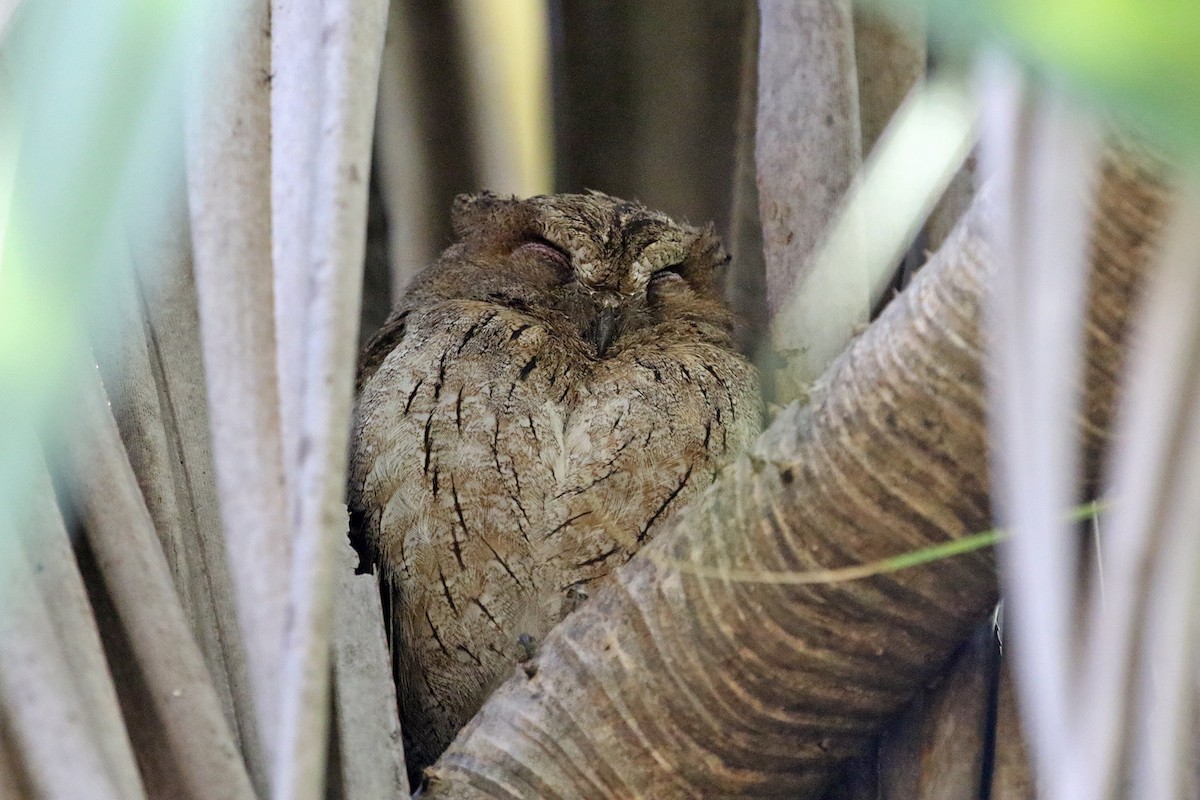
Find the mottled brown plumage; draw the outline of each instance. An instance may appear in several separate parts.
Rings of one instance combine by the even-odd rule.
[[[753,368],[732,348],[730,315],[720,298],[716,272],[726,259],[712,231],[686,227],[644,207],[597,193],[506,200],[487,193],[457,199],[453,221],[460,240],[422,275],[362,356],[349,492],[351,514],[386,578],[408,759],[415,770],[430,764],[487,697],[546,632],[659,529],[667,518],[712,481],[719,468],[759,431],[761,410]]]

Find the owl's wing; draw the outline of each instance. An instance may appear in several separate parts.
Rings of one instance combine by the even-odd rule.
[[[553,504],[553,459],[542,452],[557,441],[543,418],[551,387],[541,385],[542,374],[563,376],[550,335],[520,312],[488,302],[458,301],[414,303],[406,320],[399,313],[368,346],[360,366],[355,445],[350,461],[349,498],[357,534],[379,568],[399,694],[404,704],[406,745],[412,764],[430,764],[482,702],[488,691],[517,662],[519,634],[543,635],[529,536],[547,529],[545,504]]]
[[[375,333],[367,343],[359,359],[356,381],[356,396],[366,383],[373,376],[387,356],[403,341],[407,328],[406,322],[411,310],[406,308],[395,309],[379,331]]]
[[[389,317],[379,331],[375,333],[367,343],[360,356],[357,369],[355,392],[356,400],[366,382],[372,377],[389,354],[403,342],[407,329],[406,321],[410,313],[409,308],[398,308]],[[373,553],[366,515],[350,497],[348,501],[349,519],[349,540],[360,558],[356,573],[372,573],[377,554]]]

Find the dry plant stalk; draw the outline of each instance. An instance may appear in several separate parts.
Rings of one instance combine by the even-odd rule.
[[[303,6],[279,4],[273,22],[266,0],[240,0],[214,10],[217,37],[196,36],[205,48],[189,89],[187,171],[191,231],[182,217],[130,223],[120,244],[145,271],[119,275],[122,339],[105,362],[112,387],[119,388],[119,428],[95,370],[84,376],[74,469],[88,539],[78,556],[91,596],[87,598],[72,554],[48,488],[38,498],[37,534],[17,550],[40,569],[22,567],[0,593],[17,592],[22,612],[0,619],[13,634],[0,643],[0,785],[50,798],[320,796],[326,769],[331,656],[337,650],[337,710],[351,718],[342,729],[338,791],[348,800],[406,793],[398,741],[393,732],[397,719],[373,578],[347,578],[339,608],[343,623],[334,642],[335,544],[345,533],[344,485],[374,109],[386,0],[318,0]],[[280,75],[276,108],[270,108],[273,70]]]
[[[343,498],[354,380],[372,132],[386,13],[384,0],[325,0],[274,14],[271,22],[283,24],[272,55],[283,79],[273,87],[272,136],[276,159],[272,166],[275,222],[275,296],[277,303],[277,361],[280,366],[284,456],[289,498],[288,527],[292,545],[291,580],[280,680],[280,725],[272,787],[277,796],[302,799],[322,797],[327,742],[330,668],[338,545],[345,542],[348,527]],[[343,752],[342,766],[354,766],[359,753]],[[381,767],[389,754],[375,751],[371,754]],[[379,620],[362,608],[364,626]],[[342,694],[363,685],[352,681],[341,686]]]
[[[1066,654],[1076,626],[1075,577],[1079,570],[1077,542],[1061,510],[1076,504],[1080,488],[1078,443],[1071,424],[1075,417],[1083,354],[1082,328],[1089,273],[1088,250],[1092,196],[1101,151],[1096,124],[1072,108],[1065,98],[1029,86],[1018,67],[998,55],[982,63],[984,80],[981,155],[992,182],[993,209],[988,232],[997,249],[997,276],[986,309],[991,340],[989,356],[989,422],[991,426],[994,494],[1012,538],[1002,551],[1007,610],[1018,655],[1013,667],[1026,698],[1035,753],[1053,753],[1066,759],[1070,744],[1066,731],[1043,723],[1062,720],[1075,678]],[[1060,797],[1062,788],[1049,785],[1049,796]]]
[[[255,796],[201,655],[192,634],[135,477],[127,459],[99,374],[94,368],[81,380],[79,425],[72,440],[72,479],[81,490],[82,515],[87,541],[127,643],[164,741],[156,745],[168,754],[174,783],[188,797],[222,796],[235,800]]]
[[[398,302],[411,279],[436,257],[437,249],[432,204],[427,198],[433,159],[422,136],[419,109],[437,107],[437,100],[422,95],[415,49],[417,37],[412,6],[402,3],[390,3],[387,30],[381,63],[376,122],[374,167],[387,220],[391,299]]]
[[[935,685],[919,690],[900,715],[888,725],[875,746],[846,764],[841,777],[821,800],[939,800],[964,798],[979,799],[985,776],[985,762],[990,745],[989,726],[998,650],[992,621],[979,625]]]
[[[781,403],[802,396],[807,384],[818,377],[849,340],[856,325],[866,322],[870,311],[867,275],[853,273],[858,268],[813,270],[813,256],[862,162],[858,87],[850,0],[764,0],[760,5],[756,154],[759,208],[766,261],[767,302],[772,318],[794,294],[805,293],[819,300],[811,304],[820,317],[776,333],[772,346],[789,365],[777,375]]]
[[[1196,797],[1199,774],[1194,748],[1196,725],[1195,634],[1200,543],[1195,527],[1200,501],[1195,489],[1200,470],[1200,321],[1193,302],[1200,285],[1200,190],[1191,182],[1182,188],[1174,215],[1163,234],[1162,256],[1136,320],[1135,344],[1124,375],[1125,398],[1110,463],[1106,492],[1118,500],[1107,519],[1088,583],[1079,582],[1078,595],[1088,590],[1084,636],[1060,645],[1072,661],[1075,692],[1067,709],[1069,736],[1076,745],[1071,760],[1049,766],[1081,796],[1162,799]]]
[[[230,578],[213,483],[203,372],[200,368],[199,331],[190,267],[190,241],[181,203],[168,209],[169,218],[157,225],[140,225],[139,236],[132,236],[133,260],[150,272],[139,280],[133,264],[121,264],[114,276],[112,331],[93,335],[102,376],[113,402],[113,413],[193,633],[203,655],[224,711],[254,781],[266,774],[254,722],[244,653],[233,608]],[[180,313],[178,290],[182,287],[191,314]],[[151,295],[147,303],[140,294],[143,288]]]
[[[221,50],[204,54],[209,70],[195,77],[188,113],[188,192],[204,360],[216,476],[240,628],[253,689],[255,718],[267,761],[271,763],[280,728],[279,685],[293,550],[287,532],[288,518],[275,342],[270,181],[269,52],[269,17],[267,0],[238,0],[221,7],[209,45]]]
[[[338,561],[340,579],[335,610],[335,635],[333,659],[333,721],[338,754],[337,765],[339,774],[329,779],[339,785],[341,800],[370,800],[405,797],[410,794],[404,757],[394,681],[385,633],[382,625],[383,613],[377,576],[372,574],[353,575],[359,557],[344,543]]]
[[[429,798],[560,796],[668,798],[709,795],[813,797],[948,658],[997,599],[993,558],[980,552],[901,572],[843,584],[791,586],[700,578],[688,572],[688,564],[771,571],[802,570],[866,562],[990,528],[981,365],[980,304],[992,258],[982,239],[987,199],[978,199],[953,235],[909,288],[834,365],[809,408],[784,411],[750,454],[743,457],[664,534],[619,572],[618,584],[594,597],[548,637],[537,657],[501,687],[431,771]],[[1101,191],[1088,344],[1088,396],[1082,428],[1093,465],[1111,418],[1113,379],[1124,340],[1124,316],[1147,259],[1142,240],[1116,235],[1157,215],[1160,187],[1138,183],[1147,176],[1119,165],[1107,170]]]
[[[43,465],[35,480],[35,488],[26,507],[27,515],[19,535],[24,554],[33,570],[38,589],[48,611],[50,625],[57,637],[85,718],[89,725],[89,732],[102,753],[117,796],[131,800],[143,798],[145,794],[121,711],[97,627],[48,472]],[[40,653],[43,658],[55,658],[54,647]],[[25,596],[22,601],[38,604],[36,597]]]
[[[992,777],[989,796],[994,800],[1036,800],[1036,792],[1030,766],[1030,761],[1018,711],[1016,693],[1011,672],[1006,658],[1001,665],[997,690],[996,704]]]
[[[4,729],[4,723],[0,720],[0,796],[10,800],[34,800],[33,790],[28,784],[28,780],[21,770],[18,757],[14,747]]]
[[[75,643],[62,640],[52,615],[53,599],[42,595],[32,561],[15,538],[16,520],[4,518],[0,542],[5,552],[5,574],[0,586],[0,704],[0,739],[8,739],[16,758],[34,795],[45,800],[67,800],[71,798],[118,800],[121,775],[115,772],[123,764],[111,762],[112,744],[102,744],[96,735],[100,730],[82,701],[101,675],[79,683],[72,667],[88,663],[70,659],[68,647]],[[35,513],[22,522],[29,527],[40,527]],[[130,787],[135,798],[142,792],[137,780]],[[77,645],[71,655],[82,655]],[[110,683],[107,700],[113,697]]]
[[[755,153],[757,101],[758,90],[757,67],[759,44],[759,27],[756,5],[750,4],[742,31],[736,122],[735,155],[728,246],[732,257],[725,279],[725,298],[736,315],[739,327],[735,332],[737,343],[742,352],[753,357],[756,348],[765,347],[768,331],[767,293],[762,228],[759,217]],[[768,386],[763,386],[764,396],[771,397],[774,391]],[[763,378],[770,379],[767,370],[760,370]]]
[[[997,652],[994,631],[989,622],[978,628],[954,662],[941,685],[928,696],[924,707],[916,767],[919,771],[918,790],[915,800],[939,800],[943,798],[969,798],[982,796],[986,747],[988,743],[993,678]]]
[[[144,333],[158,407],[130,406],[108,377],[129,368],[124,360],[104,373],[123,440],[161,540],[164,526],[181,525],[180,540],[189,543],[180,553],[187,565],[176,568],[176,583],[185,572],[190,581],[191,626],[223,703],[232,703],[225,710],[255,787],[265,787],[267,766],[257,728],[245,646],[238,627],[233,582],[217,494],[201,346],[199,313],[192,264],[192,236],[183,202],[169,209],[170,218],[159,227],[151,226],[134,242],[140,304],[135,316]],[[157,426],[162,426],[171,464],[165,475],[175,484],[174,498],[152,496],[163,476],[158,474],[160,457],[145,451],[157,437]],[[143,439],[130,436],[132,427],[147,431]]]

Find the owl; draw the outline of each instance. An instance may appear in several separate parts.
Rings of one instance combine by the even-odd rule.
[[[457,241],[420,277],[361,355],[348,495],[352,524],[382,574],[407,756],[414,775],[434,761],[497,685],[509,676],[545,634],[658,531],[675,512],[712,482],[720,468],[759,433],[762,411],[754,368],[733,348],[731,315],[720,297],[718,272],[728,260],[713,232],[682,225],[641,205],[594,192],[515,199],[487,193],[456,198],[452,214]]]

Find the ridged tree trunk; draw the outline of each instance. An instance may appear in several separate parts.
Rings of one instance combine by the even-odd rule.
[[[982,232],[987,206],[984,194],[916,280],[830,369],[807,407],[784,410],[756,445],[664,534],[619,572],[617,584],[593,598],[547,638],[538,655],[501,687],[429,774],[428,797],[817,797],[846,759],[855,755],[950,657],[997,599],[993,555],[981,552],[851,582],[788,582],[797,573],[867,563],[990,528],[980,312],[991,260]],[[1088,395],[1081,427],[1094,468],[1108,430],[1128,313],[1162,219],[1164,187],[1134,161],[1120,153],[1107,161],[1098,201],[1092,301],[1088,332]]]

